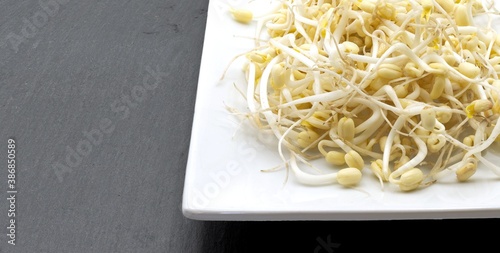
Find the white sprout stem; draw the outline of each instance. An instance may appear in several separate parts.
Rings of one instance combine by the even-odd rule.
[[[458,162],[447,167],[447,168],[440,171],[432,176],[433,179],[436,180],[440,180],[450,173],[455,171],[459,168],[463,166],[466,162],[464,161],[460,161]]]
[[[341,38],[344,33],[344,31],[348,21],[348,15],[342,15],[342,16],[337,25],[332,38],[335,42],[340,42],[341,40]],[[346,10],[340,10],[340,9],[337,11],[348,11]]]
[[[315,175],[307,173],[301,170],[298,165],[296,159],[296,155],[292,153],[291,157],[290,158],[290,167],[298,181],[301,183],[309,185],[320,185],[331,184],[337,182],[337,173],[333,173],[321,175]]]
[[[372,95],[374,96],[378,96],[384,93],[388,96],[398,109],[403,109],[398,97],[392,86],[388,85],[384,85],[384,86]]]
[[[476,153],[482,152],[483,151],[493,143],[500,133],[500,117],[496,120],[495,125],[495,127],[493,128],[491,133],[487,139],[479,145],[475,146],[468,151],[464,156],[464,160],[465,159]]]
[[[374,105],[370,103],[366,100],[359,98],[354,98],[350,101],[364,105],[369,108],[372,112],[372,115],[365,121],[358,125],[355,129],[355,133],[359,133],[369,129],[371,130],[374,129],[374,131],[378,130],[378,126],[377,122],[383,122],[383,118],[382,118],[380,110]]]
[[[261,107],[263,111],[262,112],[271,129],[277,138],[280,139],[282,135],[281,134],[277,126],[277,122],[276,117],[271,111],[265,110],[270,108],[267,93],[267,88],[268,80],[270,76],[272,67],[279,61],[279,57],[275,57],[269,63],[264,70],[261,77],[260,88],[259,92],[260,96]],[[283,154],[281,144],[278,148],[281,159],[286,160]]]
[[[287,129],[280,138],[279,141],[279,147],[281,148],[282,145],[281,145],[285,140],[285,135],[286,137],[288,133],[302,122],[302,120],[298,120]],[[314,74],[314,83],[313,88],[316,93],[318,93],[321,91],[319,90],[320,84],[319,77],[319,73],[318,71],[314,71],[313,76]],[[307,118],[311,116],[314,112],[319,103],[315,101],[311,109],[304,118]]]
[[[290,26],[289,21],[290,23],[291,19],[287,18],[287,22],[283,23],[277,23],[279,24],[274,23],[270,23],[267,21],[269,21],[276,17],[279,17],[279,14],[275,14],[275,15],[269,17],[264,20],[259,20],[260,23],[260,21],[267,22],[266,25],[266,26],[268,29],[277,30],[282,30],[286,29]]]
[[[288,103],[293,101],[293,99],[292,94],[291,94],[289,89],[285,88],[284,88],[281,93],[287,102]],[[292,108],[294,112],[298,112],[298,110],[296,106],[297,105],[291,104],[290,107]]]
[[[479,98],[480,99],[484,99],[484,100],[488,99],[488,98],[483,87],[479,85],[473,85],[471,88],[471,89]]]
[[[304,85],[308,85],[313,79],[313,77],[309,76],[307,76],[302,79],[296,80],[287,80],[287,87],[292,88],[297,88]]]
[[[275,40],[270,40],[271,45],[281,50],[291,56],[297,59],[305,65],[310,68],[313,68],[316,64],[314,61],[308,58],[304,55],[299,53],[288,47],[287,47],[280,43]]]
[[[370,101],[384,109],[387,110],[391,111],[397,114],[405,114],[405,110],[392,106],[377,100],[377,99],[367,94],[357,86],[353,84],[348,80],[346,80],[343,77],[336,73],[332,71],[328,70],[325,69],[324,71],[329,73],[336,77],[337,77],[342,80],[345,80],[346,82],[349,86],[351,88],[356,92]]]
[[[393,126],[387,137],[383,152],[383,157],[382,162],[383,160],[382,172],[385,178],[388,178],[390,174],[389,161],[391,150],[392,145],[395,137],[397,133],[403,126],[405,121],[405,117],[404,116],[400,116],[396,121]]]
[[[248,108],[251,113],[255,113],[256,109],[254,96],[255,90],[255,65],[251,63],[249,66],[248,82],[247,87],[247,97],[246,95],[247,104]]]
[[[318,22],[316,20],[312,20],[308,18],[305,17],[299,13],[299,7],[300,9],[301,5],[295,5],[291,7],[293,8],[292,9],[294,14],[295,19],[300,22],[311,26],[316,27],[318,26]]]
[[[379,58],[375,58],[372,56],[367,56],[355,54],[348,54],[347,57],[355,61],[363,62],[364,63],[375,64],[379,62]],[[408,58],[404,55],[384,59],[384,63],[388,63],[395,64],[400,62],[406,58]]]
[[[491,162],[483,158],[481,152],[477,152],[472,155],[476,158],[489,168],[492,171],[496,174],[500,176],[500,167],[499,167]],[[479,126],[474,137],[474,143],[481,143],[484,139],[484,131],[486,128],[486,122],[482,122]]]
[[[486,79],[487,78],[479,79],[469,78],[454,68],[450,67],[443,58],[435,54],[431,54],[433,55],[428,55],[424,58],[430,62],[435,62],[443,64],[443,65],[449,67],[446,69],[450,72],[447,74],[452,74],[456,76],[465,81],[472,83],[477,83]],[[423,69],[427,71],[431,72],[435,71],[423,60],[419,59],[418,64],[423,67]]]
[[[500,167],[496,165],[490,161],[486,159],[480,155],[479,155],[475,157],[482,163],[488,167],[492,172],[498,176],[500,176]]]
[[[406,163],[390,174],[391,179],[392,178],[397,178],[403,174],[405,172],[415,167],[421,163],[425,158],[427,155],[427,147],[425,142],[418,137],[413,135],[413,139],[417,145],[418,149],[418,151],[417,155],[413,157],[410,161]]]
[[[381,112],[376,106],[370,103],[366,100],[358,98],[353,98],[352,102],[360,103],[368,107],[372,110],[372,115],[365,121],[359,125],[355,127],[355,134],[362,132],[362,133],[354,138],[352,142],[357,145],[365,141],[373,135],[379,128],[383,124],[384,120],[383,113],[385,116],[386,112],[385,111]]]
[[[332,102],[340,99],[345,97],[348,93],[342,90],[335,90],[335,91],[318,94],[313,95],[298,99],[279,105],[278,108],[284,108],[292,105],[296,105],[305,103],[309,103],[323,101],[327,101]]]
[[[260,101],[262,110],[265,110],[270,108],[269,102],[267,94],[268,90],[268,80],[270,76],[272,67],[279,61],[279,57],[274,57],[268,64],[264,70],[261,77],[261,82],[259,83],[260,89],[259,88]],[[269,122],[273,121],[269,119],[274,119],[271,112],[267,111],[264,111],[263,114],[265,115]]]
[[[335,129],[333,128],[329,131],[329,135],[332,141],[346,153],[352,150],[352,148],[350,147],[341,140],[339,136],[335,133]]]

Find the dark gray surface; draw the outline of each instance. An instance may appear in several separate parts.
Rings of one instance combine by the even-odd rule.
[[[66,0],[44,18],[42,11],[47,13],[38,1],[1,0],[0,5],[0,163],[0,252],[348,252],[363,245],[356,242],[360,238],[371,239],[380,233],[380,227],[391,229],[391,238],[406,239],[406,234],[400,235],[400,230],[410,232],[433,225],[446,226],[452,222],[425,221],[371,222],[202,222],[185,219],[180,210],[185,171],[208,1],[148,1]],[[7,245],[7,199],[6,144],[10,136],[17,140],[18,181],[16,246]],[[102,140],[90,145],[91,150],[82,150],[81,160],[66,160],[87,138],[84,131],[100,131],[101,121],[110,123],[112,128],[102,135]],[[162,72],[157,88],[146,90],[146,96],[139,102],[127,104],[122,100],[144,87],[144,79],[151,75],[151,70]],[[41,18],[35,31],[27,31],[34,17]],[[469,225],[490,224],[491,220],[483,221],[460,221]],[[12,34],[25,37],[19,45],[12,44]],[[434,236],[445,232],[433,228]]]
[[[1,0],[0,7],[0,140],[2,148],[2,168],[5,168],[7,138],[14,137],[18,144],[18,231],[18,245],[8,248],[6,236],[0,236],[1,252],[11,252],[12,248],[20,252],[157,252],[171,248],[187,247],[189,241],[175,240],[172,234],[195,234],[194,226],[178,231],[187,222],[179,211],[192,116],[206,15],[207,1],[82,1],[70,0],[58,6],[45,22],[39,11],[46,12],[38,1]],[[76,150],[78,143],[86,139],[83,132],[99,128],[100,121],[107,118],[115,126],[114,131],[104,135],[100,144],[92,146],[92,150],[69,172],[62,172],[60,181],[53,166],[58,162],[66,165],[67,147]],[[130,96],[136,86],[142,86],[148,68],[165,72],[156,89],[149,91],[141,102],[127,105],[129,113],[124,110],[126,103],[115,104],[122,111],[112,112],[111,105],[124,96]],[[32,22],[34,16],[40,16],[40,27],[18,46],[17,52],[9,37],[12,33],[22,36],[26,18]],[[0,225],[9,225],[5,200],[0,202]],[[1,189],[6,189],[6,170],[2,170],[0,183]],[[6,234],[7,229],[1,229],[1,235]],[[2,190],[2,200],[7,194]]]

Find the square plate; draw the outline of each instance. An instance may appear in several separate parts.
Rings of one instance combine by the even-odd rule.
[[[191,142],[186,174],[183,198],[183,213],[187,218],[205,220],[381,220],[406,219],[485,218],[500,218],[500,179],[488,170],[480,168],[470,182],[458,183],[453,180],[442,182],[414,192],[404,193],[388,185],[383,191],[378,182],[368,169],[364,170],[364,177],[359,186],[349,189],[336,185],[313,187],[299,184],[291,174],[286,181],[286,171],[282,169],[274,172],[261,172],[261,170],[271,169],[282,164],[275,141],[249,126],[245,120],[230,113],[226,106],[245,110],[245,101],[235,87],[243,88],[245,84],[244,74],[242,70],[243,61],[239,58],[229,64],[236,55],[246,52],[254,47],[255,21],[250,25],[239,24],[233,20],[228,12],[228,5],[239,7],[246,6],[255,10],[269,10],[270,1],[229,1],[212,0],[209,4],[206,29],[192,130]],[[496,164],[500,164],[500,153],[498,146],[489,150],[485,156]],[[320,168],[326,168],[322,162],[314,162]],[[225,78],[220,78],[228,66]]]

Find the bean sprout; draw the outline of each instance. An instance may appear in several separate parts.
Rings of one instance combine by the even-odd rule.
[[[257,127],[272,131],[279,142],[279,154],[299,182],[315,185],[338,183],[347,186],[357,185],[360,180],[363,168],[368,166],[383,185],[387,183],[397,185],[403,191],[410,191],[437,183],[447,172],[454,172],[459,182],[466,181],[475,174],[479,162],[499,176],[500,168],[480,154],[500,139],[500,80],[500,37],[492,27],[493,18],[499,14],[488,2],[475,0],[281,0],[281,6],[274,13],[261,17],[257,23],[256,48],[246,54],[246,101],[250,117]],[[326,174],[312,174],[299,169],[300,162],[315,157],[321,157],[340,171]],[[231,9],[231,13],[240,23],[249,23],[254,19],[250,11]],[[476,26],[475,18],[480,16],[488,18],[487,26]]]

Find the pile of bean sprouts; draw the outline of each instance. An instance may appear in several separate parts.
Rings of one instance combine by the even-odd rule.
[[[279,154],[298,181],[305,184],[318,185],[337,183],[351,187],[361,182],[363,168],[369,168],[382,184],[389,183],[396,185],[403,191],[409,191],[431,185],[450,172],[456,174],[457,181],[465,181],[474,176],[480,162],[495,174],[500,176],[500,167],[484,158],[482,152],[500,138],[500,79],[500,37],[491,26],[498,13],[489,3],[472,0],[282,0],[277,10],[258,19],[252,16],[252,12],[243,9],[231,10],[233,17],[240,22],[257,22],[256,47],[245,55],[246,94],[247,115],[260,130],[272,132],[279,141]],[[305,165],[315,159],[325,159],[337,172],[328,174],[307,172],[298,166]],[[487,25],[476,26],[475,17],[482,17]]]

